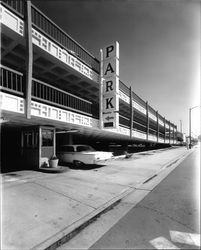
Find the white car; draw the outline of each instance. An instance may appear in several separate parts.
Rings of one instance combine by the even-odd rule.
[[[81,145],[65,145],[61,146],[57,153],[57,155],[59,159],[60,162],[66,163],[70,163],[75,164],[73,165],[77,167],[80,166],[84,164],[88,165],[89,164],[100,164],[107,160],[111,159],[113,155],[113,152],[97,151],[90,146],[88,145],[83,145],[79,144]]]

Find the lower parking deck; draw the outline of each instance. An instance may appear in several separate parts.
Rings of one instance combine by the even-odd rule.
[[[170,147],[170,144],[166,143],[158,143],[149,141],[145,141],[134,138],[129,138],[128,136],[118,135],[115,133],[104,131],[101,133],[93,129],[85,131],[77,126],[65,126],[65,128],[49,122],[47,124],[42,120],[37,122],[34,120],[24,123],[22,118],[20,123],[14,119],[11,121],[3,121],[1,128],[1,172],[5,173],[8,172],[26,169],[38,169],[53,156],[57,154],[57,150],[61,145],[70,144],[86,144],[92,146],[95,150],[108,151],[113,152],[114,156],[125,154],[162,148]]]

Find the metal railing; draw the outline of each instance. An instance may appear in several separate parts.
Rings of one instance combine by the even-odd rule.
[[[133,116],[134,121],[136,121],[137,123],[137,121],[146,126],[147,124],[147,119],[146,115],[145,115],[141,113],[137,110],[135,110],[134,113],[134,118]]]
[[[39,100],[43,102],[47,102],[51,104],[55,104],[58,106],[72,110],[77,111],[84,113],[88,115],[91,115],[91,102],[85,100],[75,96],[60,89],[56,88],[41,81],[34,79],[33,78],[32,85],[32,95],[33,99],[35,99]]]
[[[159,113],[158,115],[159,119],[163,121],[164,123],[164,117],[162,117]]]
[[[128,119],[128,118],[121,115],[119,115],[119,124],[124,126],[128,128],[130,127],[130,119]]]
[[[23,74],[19,72],[6,67],[2,65],[0,65],[1,69],[1,77],[0,86],[1,90],[14,93],[20,95],[24,95],[24,89],[23,78]]]
[[[146,102],[139,97],[136,93],[132,92],[132,97],[134,101],[135,101],[143,107],[146,108]]]
[[[157,131],[151,128],[149,128],[149,134],[152,135],[156,136],[157,135]]]
[[[24,0],[2,0],[0,1],[4,4],[10,9],[15,12],[15,13],[21,17],[24,17]]]
[[[98,73],[100,73],[100,64],[99,60],[95,58],[92,54],[85,49],[77,42],[70,36],[58,26],[50,19],[36,7],[32,4],[32,24],[35,28],[43,33],[47,36],[52,40],[65,49],[72,55],[76,57],[88,66]],[[18,15],[23,18],[24,18],[24,1],[22,0],[2,0],[2,3],[12,11],[13,11]]]
[[[32,23],[35,28],[38,29],[46,35],[52,39],[58,44],[62,46],[64,48],[71,54],[76,57],[91,68],[98,73],[100,73],[100,62],[92,55],[79,44],[64,31],[46,16],[38,9],[32,4]]]
[[[143,133],[146,133],[147,129],[148,128],[144,125],[137,122],[133,122],[133,129]]]
[[[149,104],[149,112],[156,116],[156,112]]]
[[[64,91],[53,86],[45,83],[36,79],[32,79],[32,99],[37,100],[41,102],[60,107],[66,109],[78,112],[79,113],[85,114],[92,117],[92,103],[88,101]],[[1,91],[15,94],[25,96],[25,91],[24,78],[22,73],[14,70],[0,64],[1,75],[0,88]]]
[[[129,87],[126,86],[128,85],[126,85],[121,81],[119,79],[119,89],[127,95],[130,96],[130,91]]]

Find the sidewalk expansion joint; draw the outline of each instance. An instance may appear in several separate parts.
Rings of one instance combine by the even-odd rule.
[[[57,191],[48,187],[43,185],[36,182],[31,182],[29,183],[33,183],[38,185],[51,191],[67,198],[77,202],[86,206],[90,207],[95,210],[96,208],[97,210],[97,208],[90,205],[82,202],[71,197]]]

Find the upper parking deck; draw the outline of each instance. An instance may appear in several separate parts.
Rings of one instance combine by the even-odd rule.
[[[99,119],[99,86],[100,64],[99,60],[95,58],[92,54],[85,49],[37,8],[32,3],[31,8],[32,34],[33,42],[37,45],[34,48],[32,92],[32,99],[51,104],[53,106],[65,106],[65,108]],[[133,90],[121,81],[119,81],[119,123],[125,130],[128,136],[131,125],[134,130],[143,134],[143,139],[145,139],[147,133],[152,136],[152,140],[156,141],[157,133],[157,129],[162,142],[167,133],[167,139],[170,133],[168,129],[176,129],[176,126],[162,116],[145,101],[132,91]],[[18,17],[21,21],[25,21],[24,0],[15,1],[11,0],[1,0],[3,6]],[[24,34],[22,30],[21,36],[21,40],[18,45],[15,40],[17,46],[10,46],[12,51],[6,54],[6,58],[11,57],[15,65],[23,65],[16,55],[25,56],[25,40],[23,37]],[[67,51],[69,61],[66,68],[60,57],[46,52],[50,52],[44,47],[49,45],[43,41],[47,40],[51,42],[51,49],[56,44],[62,51]],[[8,77],[2,81],[2,89],[8,92],[16,91],[10,82]],[[8,74],[14,75],[14,72],[9,73],[9,69],[4,67],[2,77]],[[131,97],[134,115],[133,120],[133,126],[131,123]],[[71,69],[71,62],[76,62],[79,67]],[[91,71],[85,71],[81,72],[80,69],[84,65]],[[25,95],[25,89],[20,89],[19,93],[23,96]],[[16,70],[24,74],[23,68]],[[24,76],[19,77],[23,79]],[[6,47],[7,50],[11,49]],[[82,64],[78,64],[80,61]],[[89,74],[84,72],[90,72]],[[149,127],[147,124],[149,121]],[[37,38],[39,42],[37,43]]]
[[[44,34],[44,35],[48,37],[60,46],[65,49],[72,55],[77,57],[85,64],[92,69],[97,73],[100,73],[100,64],[99,60],[95,58],[92,54],[85,49],[77,42],[70,36],[58,26],[43,13],[37,8],[32,4],[32,23],[33,27]],[[2,0],[2,3],[6,5],[6,7],[7,7],[13,11],[20,17],[24,20],[24,1],[22,0],[15,1],[9,0]]]

